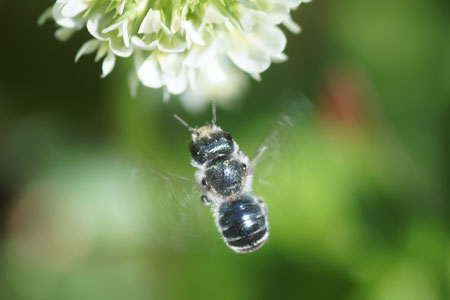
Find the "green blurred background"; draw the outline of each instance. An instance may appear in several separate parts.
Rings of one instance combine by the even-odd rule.
[[[188,132],[170,116],[176,112],[192,124],[203,124],[210,120],[210,110],[193,114],[186,111],[174,97],[167,105],[161,101],[161,92],[141,88],[136,99],[130,97],[127,84],[127,61],[121,61],[111,76],[100,80],[100,66],[89,57],[74,65],[74,55],[88,36],[84,31],[65,43],[55,41],[53,24],[37,27],[36,18],[53,2],[48,0],[18,1],[2,0],[0,7],[0,299],[366,299],[419,300],[450,299],[449,203],[450,188],[450,2],[446,0],[333,0],[316,0],[299,8],[293,17],[304,28],[301,35],[288,34],[288,63],[274,65],[265,72],[261,83],[254,82],[232,110],[218,109],[219,124],[230,131],[245,152],[252,158],[288,103],[298,103],[291,117],[295,124],[284,133],[273,147],[279,150],[279,156],[270,157],[276,163],[264,162],[256,171],[267,183],[254,182],[254,190],[268,202],[271,233],[269,241],[258,253],[238,255],[227,249],[219,237],[209,210],[201,204],[195,189],[187,148]],[[167,171],[177,175],[164,177]]]

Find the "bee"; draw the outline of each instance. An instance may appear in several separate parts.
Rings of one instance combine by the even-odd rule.
[[[230,133],[216,125],[216,113],[215,104],[213,101],[212,110],[212,119],[211,124],[196,128],[192,127],[177,115],[173,116],[191,132],[190,152],[191,156],[191,163],[196,169],[195,178],[202,191],[201,201],[211,208],[218,231],[229,248],[238,253],[247,253],[255,251],[261,247],[268,238],[269,230],[267,215],[267,206],[261,198],[252,194],[253,169],[257,161],[266,149],[266,147],[261,147],[257,155],[252,161],[240,150],[238,145],[232,138]]]

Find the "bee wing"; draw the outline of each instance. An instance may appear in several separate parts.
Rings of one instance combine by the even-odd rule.
[[[296,95],[285,98],[283,102],[282,108],[270,132],[259,147],[257,154],[253,160],[254,170],[254,183],[256,187],[263,186],[275,189],[277,188],[271,183],[273,176],[283,176],[282,164],[279,164],[280,158],[289,153],[301,153],[301,134],[302,128],[306,127],[311,116],[314,110],[313,104],[303,95]]]
[[[148,165],[141,163],[142,164],[132,166],[130,173],[130,185],[140,200],[143,208],[148,216],[148,225],[152,227],[154,233],[157,240],[163,244],[170,244],[170,247],[177,247],[184,248],[191,244],[194,245],[195,240],[205,235],[205,230],[211,227],[205,224],[211,221],[211,214],[209,210],[205,208],[200,199],[200,192],[194,180],[165,171],[160,171]]]

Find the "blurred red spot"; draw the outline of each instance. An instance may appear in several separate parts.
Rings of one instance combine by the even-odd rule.
[[[361,73],[349,67],[345,66],[335,68],[326,73],[324,80],[319,92],[318,106],[321,117],[325,120],[344,125],[361,126],[365,118],[365,104],[367,100],[367,95],[363,78]]]

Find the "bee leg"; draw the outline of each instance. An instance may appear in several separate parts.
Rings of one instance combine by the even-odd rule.
[[[212,203],[212,202],[206,195],[202,195],[201,198],[202,203],[207,206],[211,205]]]

